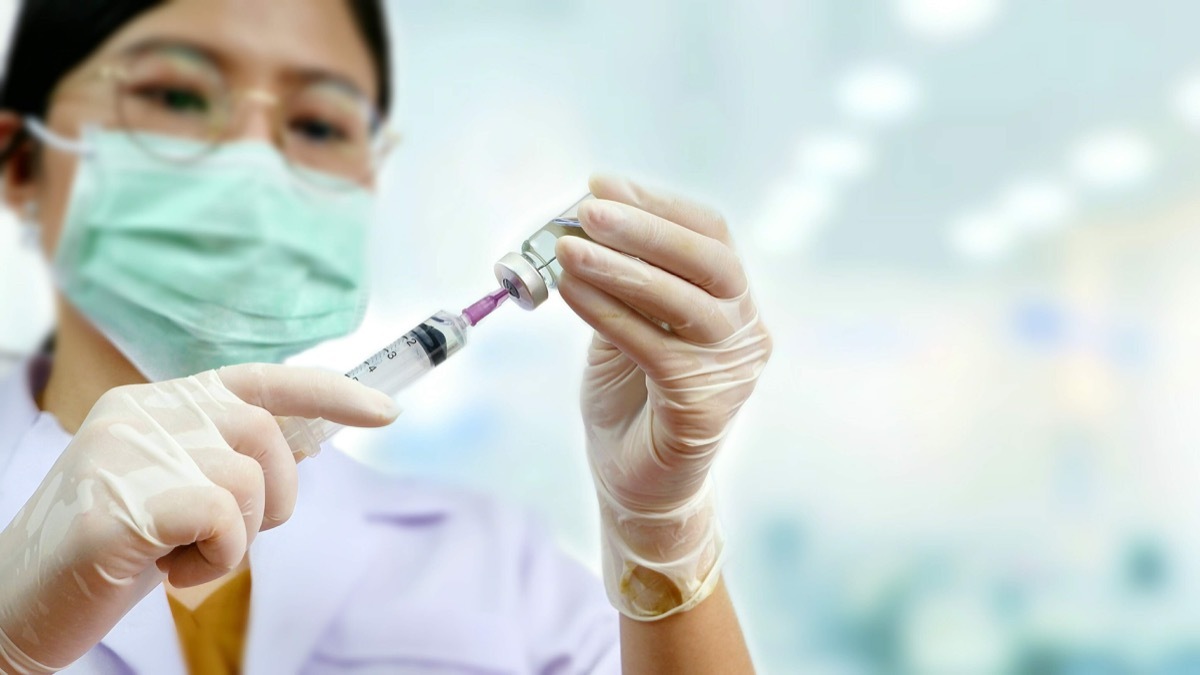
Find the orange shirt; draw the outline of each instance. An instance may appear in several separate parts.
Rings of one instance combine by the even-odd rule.
[[[247,567],[218,588],[192,611],[168,594],[169,603],[188,672],[194,675],[236,675],[241,673],[246,634],[248,623],[251,585],[251,574]]]

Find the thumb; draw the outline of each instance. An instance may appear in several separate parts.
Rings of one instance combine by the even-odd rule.
[[[227,389],[245,402],[265,409],[273,415],[287,417],[321,418],[343,425],[362,427],[378,427],[390,424],[401,412],[391,397],[338,374],[321,370],[270,364],[243,364],[218,369],[217,374]]]
[[[583,410],[590,424],[611,428],[630,419],[641,410],[647,399],[647,388],[645,375],[635,362],[599,333],[594,333],[588,354],[588,363],[584,377],[581,395]]]

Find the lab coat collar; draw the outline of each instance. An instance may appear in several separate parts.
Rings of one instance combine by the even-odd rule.
[[[41,412],[36,405],[33,392],[44,380],[45,369],[40,360],[27,360],[12,369],[0,382],[0,526],[14,517],[49,470],[70,440],[53,415]]]
[[[321,455],[300,464],[299,498],[292,519],[277,530],[264,532],[256,539],[251,555],[252,584],[250,621],[244,666],[246,675],[298,672],[307,663],[325,631],[329,629],[351,592],[360,582],[381,541],[380,521],[406,526],[424,526],[443,519],[451,507],[450,498],[438,491],[371,471],[336,450],[327,449]],[[312,585],[319,585],[320,592],[307,592]]]
[[[26,360],[14,366],[0,384],[0,474],[4,471],[9,457],[24,436],[34,424],[41,413],[37,407],[33,398],[34,376],[40,372],[36,361]]]
[[[291,520],[277,530],[260,533],[251,552],[252,585],[250,617],[244,666],[246,675],[299,672],[363,571],[370,558],[371,540],[361,511],[344,500],[353,498],[353,492],[319,479],[310,471],[302,474],[297,505]],[[312,585],[319,585],[320,593],[308,592]],[[307,461],[317,465],[326,457]]]
[[[133,673],[150,673],[166,675],[186,675],[179,640],[165,590],[160,586],[154,589],[144,598],[101,640],[100,645],[109,650],[128,665]]]

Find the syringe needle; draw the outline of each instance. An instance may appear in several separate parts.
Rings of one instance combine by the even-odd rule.
[[[510,297],[510,291],[502,288],[491,293],[463,310],[462,315],[472,327],[476,326],[481,320],[489,315],[507,299]]]

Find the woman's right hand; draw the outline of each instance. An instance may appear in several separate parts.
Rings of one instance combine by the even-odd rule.
[[[350,426],[383,426],[399,414],[388,396],[330,372],[251,363],[166,382],[113,388],[101,397],[41,485],[0,536],[0,670],[39,673],[62,669],[86,653],[141,599],[168,577],[174,586],[190,586],[218,578],[239,565],[255,535],[289,519],[297,496],[296,462],[273,416],[319,417]]]

